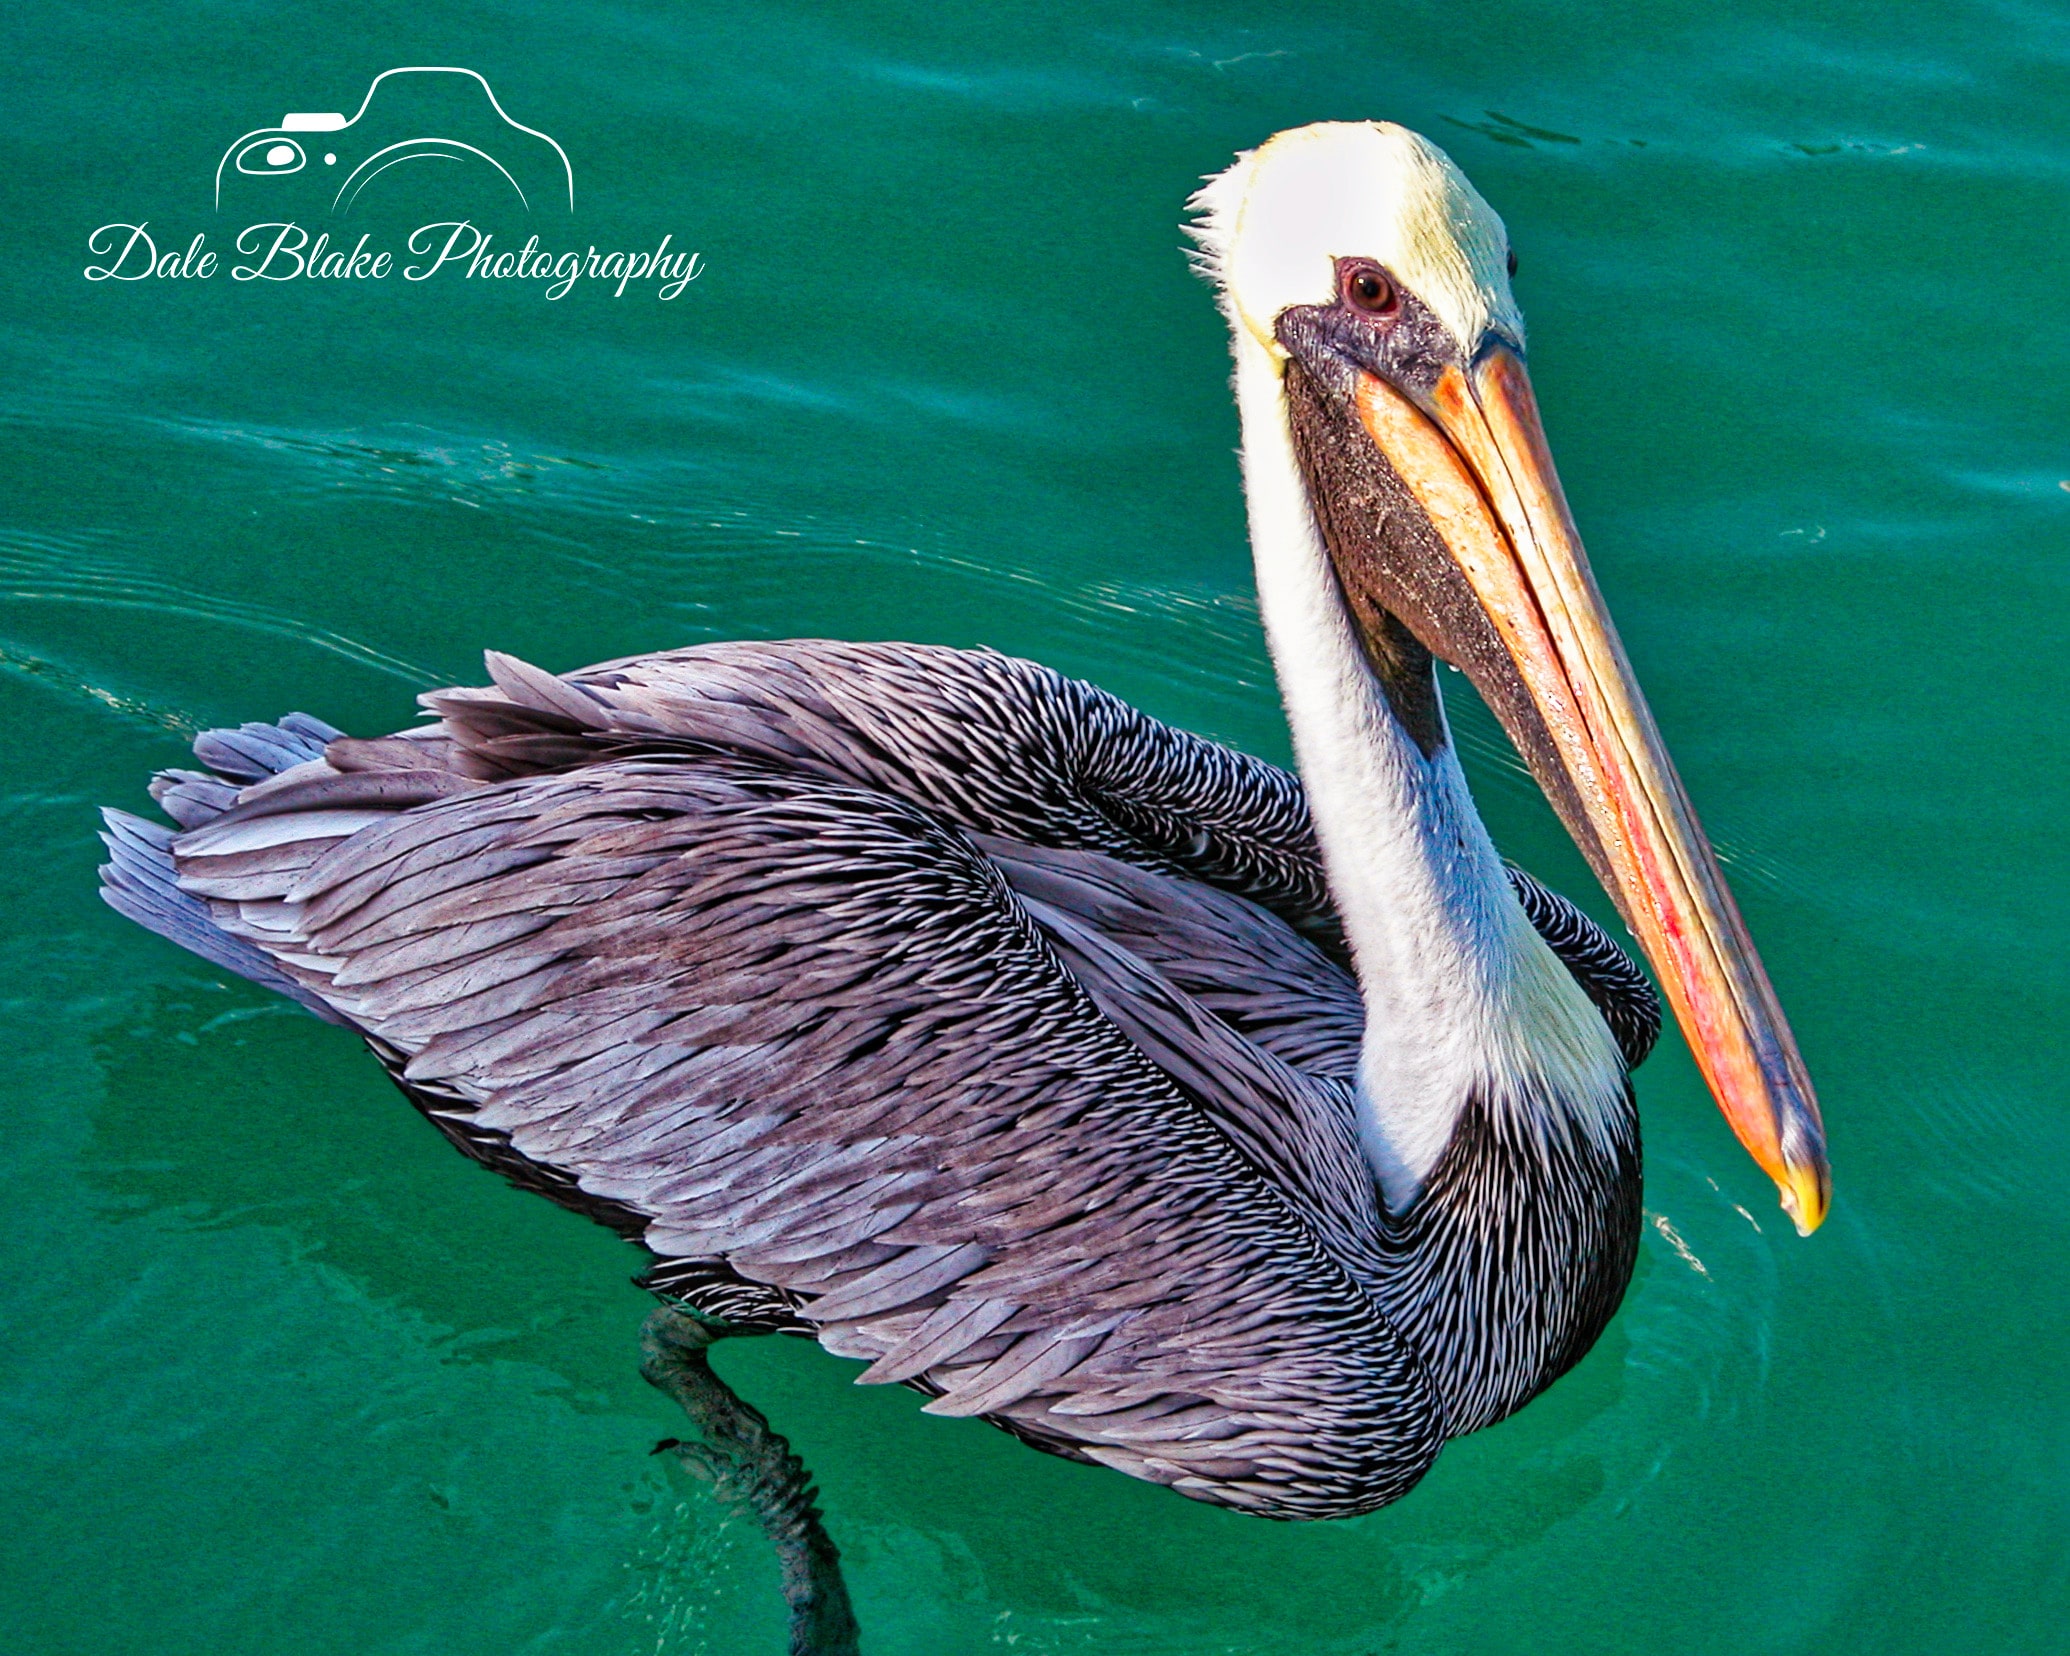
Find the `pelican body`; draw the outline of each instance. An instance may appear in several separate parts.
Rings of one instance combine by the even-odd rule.
[[[152,789],[172,828],[110,812],[105,894],[121,913],[355,1031],[427,1117],[468,1155],[639,1243],[652,1290],[708,1327],[791,1330],[929,1396],[928,1413],[983,1417],[1035,1446],[1268,1517],[1365,1513],[1406,1493],[1448,1440],[1516,1410],[1588,1351],[1625,1292],[1640,1230],[1640,1129],[1628,1075],[1658,1033],[1661,1006],[1638,967],[1575,907],[1502,861],[1472,805],[1434,669],[1455,663],[1496,713],[1645,951],[1725,1115],[1808,1232],[1829,1193],[1818,1110],[1790,1033],[1612,629],[1562,498],[1532,401],[1503,225],[1440,150],[1396,125],[1352,123],[1282,133],[1206,185],[1192,229],[1230,325],[1261,611],[1294,739],[1300,777],[1156,721],[1092,686],[992,652],[818,641],[700,646],[556,675],[491,654],[491,686],[427,695],[432,723],[369,741],[300,715],[199,739],[200,769],[162,773]]]

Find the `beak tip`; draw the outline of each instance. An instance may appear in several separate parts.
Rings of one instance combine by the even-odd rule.
[[[1779,1181],[1780,1204],[1793,1223],[1800,1237],[1808,1237],[1821,1226],[1828,1214],[1831,1193],[1829,1172],[1822,1161],[1816,1164],[1791,1166],[1784,1180]]]

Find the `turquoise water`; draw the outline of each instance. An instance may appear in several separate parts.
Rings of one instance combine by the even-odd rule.
[[[2054,1651],[2070,1609],[2062,992],[2066,301],[2061,260],[2070,178],[2070,50],[2059,10],[2017,4],[1046,8],[455,6],[25,5],[0,21],[0,877],[7,1226],[0,1280],[0,1646],[27,1652],[776,1652],[783,1636],[767,1549],[646,1451],[679,1422],[636,1375],[634,1260],[621,1243],[467,1165],[414,1116],[347,1039],[125,926],[94,898],[93,805],[129,804],[195,728],[303,707],[362,733],[407,723],[417,689],[478,679],[483,644],[557,667],[708,638],[826,634],[992,644],[1095,679],[1162,716],[1280,759],[1287,749],[1250,595],[1221,323],[1178,252],[1179,207],[1196,177],[1278,127],[1328,117],[1392,116],[1444,142],[1510,223],[1546,422],[1604,587],[1803,1041],[1830,1124],[1838,1199],[1823,1232],[1798,1241],[1671,1039],[1642,1073],[1649,1227],[1627,1307],[1582,1367],[1510,1423],[1455,1445],[1407,1502],[1351,1524],[1269,1526],[1028,1452],[979,1423],[937,1420],[800,1342],[748,1342],[719,1360],[818,1473],[874,1656],[990,1650],[1157,1653]],[[228,245],[210,190],[224,147],[290,109],[352,112],[375,73],[400,64],[468,64],[570,157],[576,212],[533,215],[544,246],[700,251],[683,291],[464,279],[271,282],[85,280],[92,230],[142,220],[170,246]],[[1581,863],[1477,707],[1458,712],[1483,809],[1505,851],[1608,916]],[[393,248],[435,191],[369,218]]]

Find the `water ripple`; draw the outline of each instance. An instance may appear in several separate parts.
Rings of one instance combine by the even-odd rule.
[[[261,606],[200,591],[137,573],[117,558],[96,554],[93,547],[105,537],[84,535],[56,536],[0,527],[0,602],[44,602],[128,609],[226,624],[294,640],[420,687],[438,683],[438,675],[424,667],[328,629]]]

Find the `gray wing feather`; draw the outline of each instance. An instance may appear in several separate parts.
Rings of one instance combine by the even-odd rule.
[[[111,808],[102,812],[105,828],[101,837],[111,856],[101,870],[101,895],[111,908],[213,964],[291,998],[330,1023],[344,1022],[321,998],[280,968],[264,948],[229,935],[218,923],[208,904],[197,895],[178,888],[172,858],[173,831]]]
[[[321,758],[326,744],[343,734],[322,721],[302,713],[290,713],[274,724],[250,723],[237,730],[214,730],[202,733],[195,741],[195,754],[210,770],[228,781],[252,784],[278,774],[300,763]]]
[[[1048,912],[1067,915],[1155,971],[1250,1042],[1299,1070],[1345,1083],[1354,1080],[1365,1010],[1355,981],[1343,967],[1274,914],[1245,899],[1197,882],[1161,875],[1095,852],[1060,849],[975,833],[975,841],[1018,894]]]

